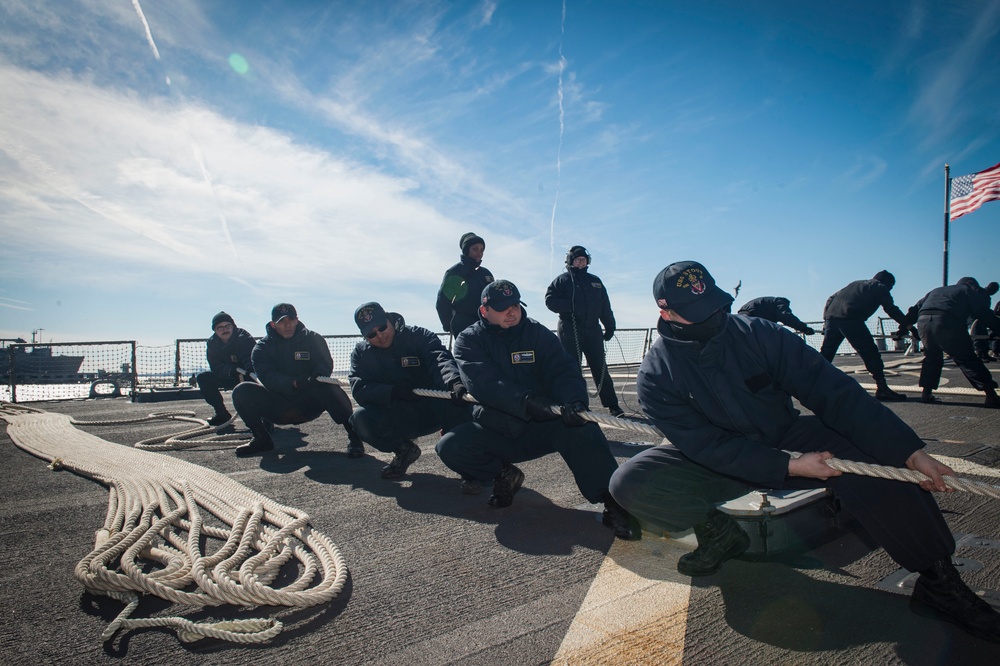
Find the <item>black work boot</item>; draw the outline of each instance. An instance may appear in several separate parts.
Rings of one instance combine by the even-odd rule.
[[[347,432],[348,436],[347,457],[350,458],[358,458],[363,457],[365,452],[364,445],[361,439],[354,430],[352,426],[348,423],[343,426]]]
[[[642,536],[641,528],[637,520],[616,502],[610,494],[606,494],[604,501],[605,508],[602,517],[602,523],[612,529],[616,537],[623,540],[640,540]]]
[[[884,402],[897,401],[904,401],[908,398],[906,395],[896,392],[890,389],[884,380],[881,382],[876,381],[877,388],[875,394],[876,399]]]
[[[709,575],[719,570],[724,562],[740,555],[747,550],[750,544],[750,538],[730,515],[714,509],[707,521],[694,527],[699,546],[693,551],[680,557],[677,566],[678,572],[691,577]]]
[[[207,420],[208,425],[215,427],[223,425],[229,422],[234,417],[224,408],[221,410],[217,410],[214,416]]]
[[[460,490],[463,494],[472,495],[477,495],[481,493],[482,489],[482,485],[477,479],[462,479],[460,486]]]
[[[381,477],[384,479],[398,479],[405,475],[408,467],[420,457],[421,453],[420,449],[416,444],[409,440],[404,440],[404,442],[394,453],[393,460],[381,470]]]
[[[986,392],[986,396],[985,401],[983,406],[987,408],[1000,408],[1000,398],[994,390],[988,389]]]
[[[264,427],[251,428],[252,438],[248,443],[235,448],[237,457],[247,457],[261,454],[274,449],[273,441],[270,435]]]
[[[523,483],[524,479],[524,474],[520,469],[513,465],[505,462],[502,470],[494,479],[494,485],[493,492],[488,499],[487,505],[498,508],[502,508],[510,506],[512,502],[514,494],[519,490]]]
[[[923,403],[932,404],[940,401],[933,395],[933,389],[927,388],[923,388],[921,395],[921,400]]]
[[[931,567],[921,572],[914,586],[909,604],[912,611],[920,615],[953,623],[972,635],[994,642],[1000,642],[1000,614],[988,603],[965,585],[950,558],[935,561]]]

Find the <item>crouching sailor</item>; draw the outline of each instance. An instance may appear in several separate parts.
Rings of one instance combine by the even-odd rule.
[[[642,537],[638,526],[608,493],[608,481],[618,465],[599,426],[580,416],[587,408],[587,386],[576,364],[550,330],[526,316],[517,287],[507,280],[498,280],[482,290],[478,321],[461,332],[455,342],[454,352],[464,384],[480,404],[473,408],[473,422],[462,425],[440,439],[436,450],[444,463],[463,478],[462,491],[475,494],[482,483],[493,482],[493,491],[488,500],[490,507],[508,507],[524,481],[524,474],[515,464],[558,452],[569,467],[583,496],[592,503],[604,502],[603,521],[619,538],[633,540]]]
[[[941,477],[955,472],[923,451],[923,441],[891,411],[787,329],[761,319],[727,314],[732,300],[700,263],[688,261],[669,265],[654,279],[653,292],[660,311],[659,338],[645,357],[636,378],[640,406],[671,443],[650,448],[627,461],[612,477],[611,492],[621,505],[643,522],[669,532],[695,529],[698,549],[681,557],[676,568],[687,576],[703,576],[717,571],[727,560],[745,552],[751,542],[737,523],[716,507],[755,488],[832,488],[848,510],[897,564],[919,574],[909,605],[914,612],[955,623],[975,636],[1000,643],[1000,615],[963,583],[951,560],[956,544],[931,491],[948,491]],[[916,470],[930,478],[919,485],[840,472],[824,463],[831,457]],[[793,409],[792,396],[816,415],[804,416]]]
[[[425,328],[406,325],[402,316],[396,313],[387,313],[378,302],[362,304],[355,312],[355,321],[364,339],[356,345],[351,356],[349,376],[353,396],[358,405],[351,417],[351,423],[361,439],[380,451],[394,454],[392,461],[381,470],[384,479],[400,479],[422,453],[413,439],[439,431],[447,432],[471,419],[471,404],[462,398],[467,392],[453,358],[436,334]],[[417,396],[412,389],[449,390],[453,396],[451,400]]]
[[[250,442],[237,448],[235,453],[240,457],[260,454],[274,449],[269,430],[273,424],[299,424],[314,420],[326,411],[336,423],[343,425],[348,435],[348,456],[355,457],[363,456],[363,445],[349,423],[352,407],[350,399],[338,385],[316,381],[320,377],[329,377],[333,369],[333,360],[325,339],[319,334],[309,330],[298,320],[296,309],[291,304],[281,303],[273,307],[265,337],[257,342],[252,353],[252,362],[260,383],[247,381],[240,384],[233,391],[233,402],[238,414],[254,435]]]

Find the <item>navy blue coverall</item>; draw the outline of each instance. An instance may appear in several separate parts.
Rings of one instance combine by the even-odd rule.
[[[407,325],[398,313],[387,313],[388,320],[396,332],[391,346],[383,349],[373,346],[366,340],[358,343],[352,353],[349,377],[353,396],[358,405],[351,417],[351,423],[361,439],[381,451],[389,453],[396,451],[403,442],[440,430],[448,431],[471,420],[471,403],[461,406],[444,399],[421,397],[410,400],[392,399],[393,387],[447,390],[461,379],[456,363],[436,334],[425,328]]]
[[[659,321],[660,338],[651,348],[637,374],[637,394],[644,411],[671,443],[649,448],[623,464],[612,478],[611,491],[615,499],[634,516],[665,531],[682,531],[705,522],[716,506],[756,489],[829,487],[836,491],[844,506],[897,563],[911,571],[921,571],[955,551],[954,539],[932,494],[913,484],[846,473],[826,480],[788,476],[789,452],[832,452],[836,458],[899,467],[924,443],[902,420],[790,331],[764,320],[729,314],[723,331],[703,344],[675,339],[667,322]],[[793,407],[792,396],[815,415],[803,416]]]
[[[439,440],[436,449],[443,462],[464,479],[488,482],[501,472],[504,463],[516,463],[535,459],[558,452],[568,465],[583,496],[590,502],[604,502],[609,480],[617,465],[601,428],[593,421],[577,427],[566,426],[561,420],[534,421],[528,416],[526,400],[530,391],[560,405],[581,402],[587,404],[587,387],[579,369],[550,330],[536,321],[528,318],[522,308],[522,320],[515,326],[505,330],[482,319],[462,332],[455,341],[454,354],[464,383],[479,403],[473,410],[473,422],[459,426]]]
[[[614,411],[620,409],[614,385],[606,366],[605,341],[611,339],[616,329],[616,323],[607,292],[600,278],[589,273],[587,267],[578,268],[570,266],[553,280],[545,292],[545,307],[559,315],[557,327],[558,338],[567,352],[579,364],[582,352],[587,360],[595,386],[599,387],[599,397],[602,405]]]

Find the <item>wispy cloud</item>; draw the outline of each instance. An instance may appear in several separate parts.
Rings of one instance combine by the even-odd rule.
[[[497,0],[484,0],[481,6],[481,18],[478,26],[482,27],[488,25],[492,22],[493,15],[497,8]]]
[[[452,246],[468,224],[448,219],[414,195],[418,183],[408,178],[387,176],[365,165],[307,146],[270,129],[241,125],[203,108],[152,104],[65,78],[54,78],[0,66],[0,84],[9,100],[0,110],[0,126],[20,128],[0,134],[0,151],[15,167],[0,186],[0,202],[16,213],[0,222],[5,236],[29,253],[57,249],[90,265],[95,257],[169,269],[233,275],[250,283],[295,285],[370,274],[372,265],[394,265],[405,247],[409,278],[431,284],[440,279],[439,248]],[[382,135],[443,178],[461,173],[461,167],[410,138],[391,133]],[[213,222],[221,209],[230,221],[232,240],[244,261],[236,266],[218,252],[230,242]],[[206,185],[206,171],[212,171],[212,187]],[[200,158],[192,158],[191,145],[197,146]],[[294,266],[294,270],[266,269]]]
[[[851,191],[858,191],[864,189],[877,182],[884,174],[888,165],[886,160],[876,155],[865,155],[859,157],[856,162],[835,180],[844,188]]]
[[[962,103],[970,86],[995,86],[996,81],[990,68],[993,59],[983,57],[994,53],[993,41],[1000,30],[1000,2],[986,2],[982,7],[982,11],[976,11],[968,16],[968,30],[943,57],[935,59],[926,74],[909,114],[910,121],[931,129],[922,143],[932,145],[953,130],[969,113]]]

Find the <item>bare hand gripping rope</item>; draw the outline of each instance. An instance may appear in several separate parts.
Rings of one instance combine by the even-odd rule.
[[[916,483],[930,479],[926,475],[914,470],[890,467],[867,463],[832,458],[825,461],[831,468],[842,472],[886,479]],[[648,424],[586,411],[579,414],[584,419],[604,426],[625,429],[667,441],[656,428]],[[957,490],[985,496],[1000,499],[1000,487],[959,477],[943,476],[943,480],[948,487]],[[425,389],[413,389],[414,394],[426,397],[449,399],[452,397],[449,391]],[[317,381],[328,383],[340,383],[335,378],[321,377]],[[464,399],[469,402],[478,404],[474,397],[467,393]],[[553,408],[553,414],[558,415],[558,410]]]
[[[104,525],[97,533],[94,550],[76,565],[75,575],[88,591],[117,599],[128,605],[101,635],[109,641],[117,631],[145,627],[173,627],[184,642],[209,637],[241,643],[261,643],[282,632],[282,623],[275,618],[241,619],[199,624],[181,617],[129,618],[139,603],[140,593],[149,593],[183,606],[198,608],[219,605],[309,607],[328,602],[340,594],[347,577],[347,566],[337,546],[310,525],[307,513],[280,504],[212,470],[173,457],[118,445],[77,430],[69,416],[0,402],[0,418],[8,423],[8,434],[18,447],[52,463],[52,469],[65,468],[109,486],[109,505]],[[273,586],[280,571],[284,578],[293,564],[294,580]]]

